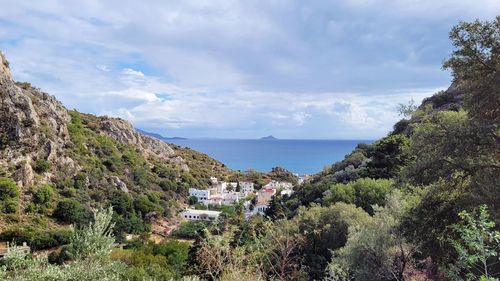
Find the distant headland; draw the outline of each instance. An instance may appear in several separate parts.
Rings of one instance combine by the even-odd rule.
[[[260,140],[276,140],[278,139],[271,135],[268,136],[262,137],[261,136]]]

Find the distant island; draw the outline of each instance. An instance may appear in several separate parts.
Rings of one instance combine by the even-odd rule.
[[[261,139],[259,140],[276,140],[278,139],[271,135],[268,136],[259,138]]]
[[[185,140],[188,138],[180,137],[165,137],[159,134],[145,131],[140,129],[136,128],[137,131],[143,134],[154,137],[161,140]]]

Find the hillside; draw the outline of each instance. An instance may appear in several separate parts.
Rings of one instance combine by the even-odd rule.
[[[148,229],[149,222],[156,217],[169,217],[176,215],[186,198],[188,186],[207,186],[210,175],[225,179],[233,173],[222,164],[202,153],[169,144],[136,131],[130,123],[122,119],[90,115],[67,109],[52,96],[30,85],[13,81],[7,60],[1,54],[0,62],[0,180],[12,189],[12,198],[2,198],[0,217],[0,233],[8,229],[20,229],[25,226],[41,228],[47,225],[61,225],[84,222],[89,218],[90,208],[113,205],[117,213],[118,232],[140,232]]]

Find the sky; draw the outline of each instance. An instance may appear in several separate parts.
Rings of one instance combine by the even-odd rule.
[[[450,73],[440,66],[453,50],[448,37],[449,30],[460,21],[489,20],[500,13],[500,0],[405,0],[286,1],[278,0],[230,1],[209,0],[189,1],[129,1],[125,0],[89,1],[34,1],[2,0],[0,12],[0,49],[7,55],[15,81],[27,81],[58,98],[68,108],[83,112],[125,118],[138,128],[166,136],[236,138],[255,138],[270,135],[280,138],[303,139],[375,139],[386,135],[398,119],[397,105],[413,100],[417,103],[436,92],[447,88],[451,81]]]

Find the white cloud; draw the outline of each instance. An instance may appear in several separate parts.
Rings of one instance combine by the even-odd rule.
[[[130,68],[125,68],[122,70],[122,74],[127,75],[140,77],[144,77],[144,75],[141,71],[137,71]]]
[[[303,126],[308,118],[312,116],[311,115],[307,113],[303,112],[297,112],[293,114],[293,120],[296,121],[298,126]]]
[[[448,29],[460,20],[491,19],[500,11],[500,2],[496,0],[435,1],[429,0],[362,0],[306,2],[302,1],[126,1],[26,1],[4,0],[0,12],[0,48],[7,53],[15,79],[29,82],[60,98],[67,107],[98,114],[109,114],[130,119],[138,126],[177,131],[192,136],[205,128],[207,133],[238,137],[241,131],[252,137],[279,130],[285,137],[325,137],[358,138],[377,137],[386,133],[398,118],[394,107],[413,98],[417,101],[449,83],[450,75],[440,69],[441,62],[450,52],[451,46],[447,38]]]
[[[100,70],[105,72],[109,72],[111,70],[105,65],[97,65],[96,68]]]

